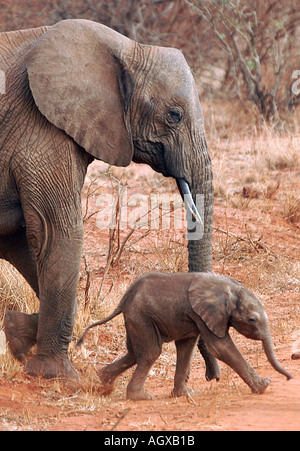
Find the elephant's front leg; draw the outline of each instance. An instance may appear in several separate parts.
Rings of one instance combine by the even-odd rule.
[[[193,391],[187,387],[187,383],[189,378],[191,362],[193,353],[198,337],[197,337],[193,337],[181,340],[175,341],[177,352],[177,359],[176,370],[174,380],[174,388],[171,394],[173,396],[178,397]]]
[[[206,367],[206,372],[205,376],[207,381],[212,381],[210,380],[216,379],[218,382],[220,379],[220,367],[219,367],[217,359],[209,353],[206,346],[204,341],[201,336],[199,336],[198,343],[198,348],[201,354],[204,359]]]
[[[82,226],[72,229],[66,229],[65,234],[52,229],[45,243],[45,247],[42,251],[42,255],[38,259],[38,271],[39,287],[40,307],[37,336],[37,354],[26,363],[25,370],[31,375],[49,378],[56,377],[75,377],[76,373],[71,364],[68,357],[68,348],[71,340],[76,310],[76,298],[83,237]]]
[[[205,337],[205,340],[208,345],[210,352],[218,359],[222,361],[231,367],[244,381],[251,389],[253,393],[262,394],[267,388],[270,383],[270,379],[266,378],[260,378],[255,371],[245,360],[231,339],[231,338],[227,332],[224,338],[219,338],[210,332],[210,337]]]

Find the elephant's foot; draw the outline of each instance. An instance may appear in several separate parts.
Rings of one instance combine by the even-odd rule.
[[[199,336],[198,344],[198,348],[205,361],[206,367],[206,372],[205,376],[207,381],[211,381],[215,378],[218,382],[220,379],[220,368],[217,359],[209,352],[205,343],[201,336]]]
[[[114,384],[103,384],[100,390],[99,391],[100,394],[104,396],[110,396],[114,389]]]
[[[107,367],[103,369],[98,371],[97,374],[102,384],[101,394],[105,396],[107,396],[111,394],[114,388],[114,379],[116,378],[111,378],[111,377],[108,370],[107,372]]]
[[[205,376],[207,381],[211,381],[215,379],[217,381],[221,380],[220,379],[220,368],[216,359],[214,358],[211,359],[206,361],[206,372]]]
[[[22,362],[24,361],[30,350],[36,343],[36,339],[38,326],[38,314],[27,315],[23,313],[14,311],[7,311],[5,315],[4,324],[4,329],[9,348],[14,357],[18,360]]]
[[[127,399],[129,400],[138,401],[145,400],[149,400],[153,399],[151,395],[147,393],[144,389],[140,389],[142,390],[127,390]]]
[[[252,393],[257,394],[262,394],[265,392],[271,381],[271,379],[267,378],[259,378],[259,381],[254,384],[256,385],[251,387]]]
[[[189,395],[193,396],[194,394],[194,390],[190,388],[186,385],[184,384],[183,386],[179,387],[174,387],[174,388],[171,393],[171,397],[180,397],[186,395],[188,396]]]
[[[206,366],[205,379],[209,382],[215,379],[217,380],[215,381],[219,381],[221,376],[220,368],[218,364],[218,362],[216,366],[212,365],[213,366]]]
[[[25,366],[25,370],[29,375],[34,376],[39,376],[50,379],[53,378],[78,378],[78,374],[73,367],[68,357],[46,356],[37,355],[33,357],[27,362]]]

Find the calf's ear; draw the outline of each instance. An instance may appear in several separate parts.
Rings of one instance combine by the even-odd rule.
[[[189,288],[189,299],[192,309],[204,322],[211,332],[213,332],[217,337],[222,338],[224,337],[228,329],[228,325],[231,312],[230,299],[231,296],[230,289],[226,288],[223,284],[215,284],[206,277],[204,279],[200,277],[194,279]]]

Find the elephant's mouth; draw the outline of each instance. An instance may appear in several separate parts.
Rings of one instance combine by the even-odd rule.
[[[194,201],[189,185],[184,178],[175,176],[168,170],[168,166],[165,160],[165,146],[161,143],[147,141],[147,143],[143,143],[138,140],[134,140],[134,154],[133,161],[136,163],[144,163],[150,165],[155,171],[160,173],[166,177],[172,177],[176,179],[177,185],[187,211],[188,212],[187,217],[190,218],[188,226],[189,229],[193,229],[193,223],[196,222],[202,226],[205,224],[199,212]]]
[[[145,142],[138,140],[133,141],[134,146],[134,150],[133,161],[136,163],[140,163],[149,165],[152,169],[166,177],[173,177],[170,173],[167,168],[164,157],[165,149],[163,144],[149,141]]]

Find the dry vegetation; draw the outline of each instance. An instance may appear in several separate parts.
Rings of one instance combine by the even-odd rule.
[[[93,320],[102,318],[116,306],[125,290],[135,278],[147,271],[187,271],[187,254],[184,230],[149,230],[145,228],[134,230],[99,230],[96,225],[100,194],[110,192],[118,200],[121,188],[126,186],[129,194],[176,193],[175,182],[154,173],[149,167],[132,165],[124,170],[109,167],[100,163],[94,163],[90,166],[83,193],[83,208],[85,232],[85,242],[78,294],[78,311],[70,355],[82,380],[73,384],[60,381],[36,381],[24,375],[22,366],[14,361],[8,352],[0,356],[0,430],[94,429],[99,430],[210,430],[247,428],[240,416],[248,415],[250,427],[255,428],[255,421],[250,419],[250,413],[259,414],[254,408],[259,403],[264,406],[256,428],[261,428],[266,417],[270,418],[269,428],[295,428],[296,423],[291,415],[289,426],[283,419],[285,410],[296,416],[300,408],[299,396],[286,391],[284,380],[274,375],[263,354],[259,343],[251,342],[233,333],[233,337],[245,357],[261,374],[275,376],[269,397],[253,397],[240,379],[222,364],[222,380],[217,384],[204,382],[204,364],[196,352],[190,383],[196,394],[186,399],[172,399],[167,397],[171,390],[175,364],[175,349],[172,343],[166,346],[162,355],[151,371],[148,381],[149,391],[157,396],[153,402],[135,404],[124,400],[125,388],[131,373],[127,372],[117,381],[115,391],[108,397],[102,396],[96,372],[104,364],[121,356],[125,350],[123,319],[119,317],[97,330],[90,331],[85,347],[77,349],[74,343],[86,325]],[[299,290],[300,284],[299,239],[300,217],[299,178],[300,138],[298,110],[285,122],[268,124],[257,113],[250,100],[243,101],[243,109],[238,98],[223,102],[209,93],[203,104],[208,142],[212,158],[215,182],[215,210],[213,248],[213,271],[235,277],[261,298],[269,316],[277,354],[286,367],[298,378],[299,364],[290,360],[293,345],[299,337]],[[38,302],[30,289],[13,268],[0,261],[0,329],[5,309],[15,309],[28,313],[38,311]],[[163,21],[168,17],[165,8],[174,2],[159,2]],[[10,9],[10,15],[18,26],[21,19],[15,7]],[[67,1],[58,4],[74,16],[75,12]],[[144,31],[144,21],[141,26],[134,29],[136,33]],[[46,2],[40,20],[44,20],[44,11],[52,2]],[[27,12],[29,2],[19,2]],[[282,410],[277,411],[274,406],[282,401]],[[223,417],[231,411],[232,421]],[[184,9],[189,2],[179,2]],[[34,20],[28,11],[29,24]],[[57,15],[51,15],[51,20],[57,21]],[[174,6],[169,12],[174,15],[176,11]]]

